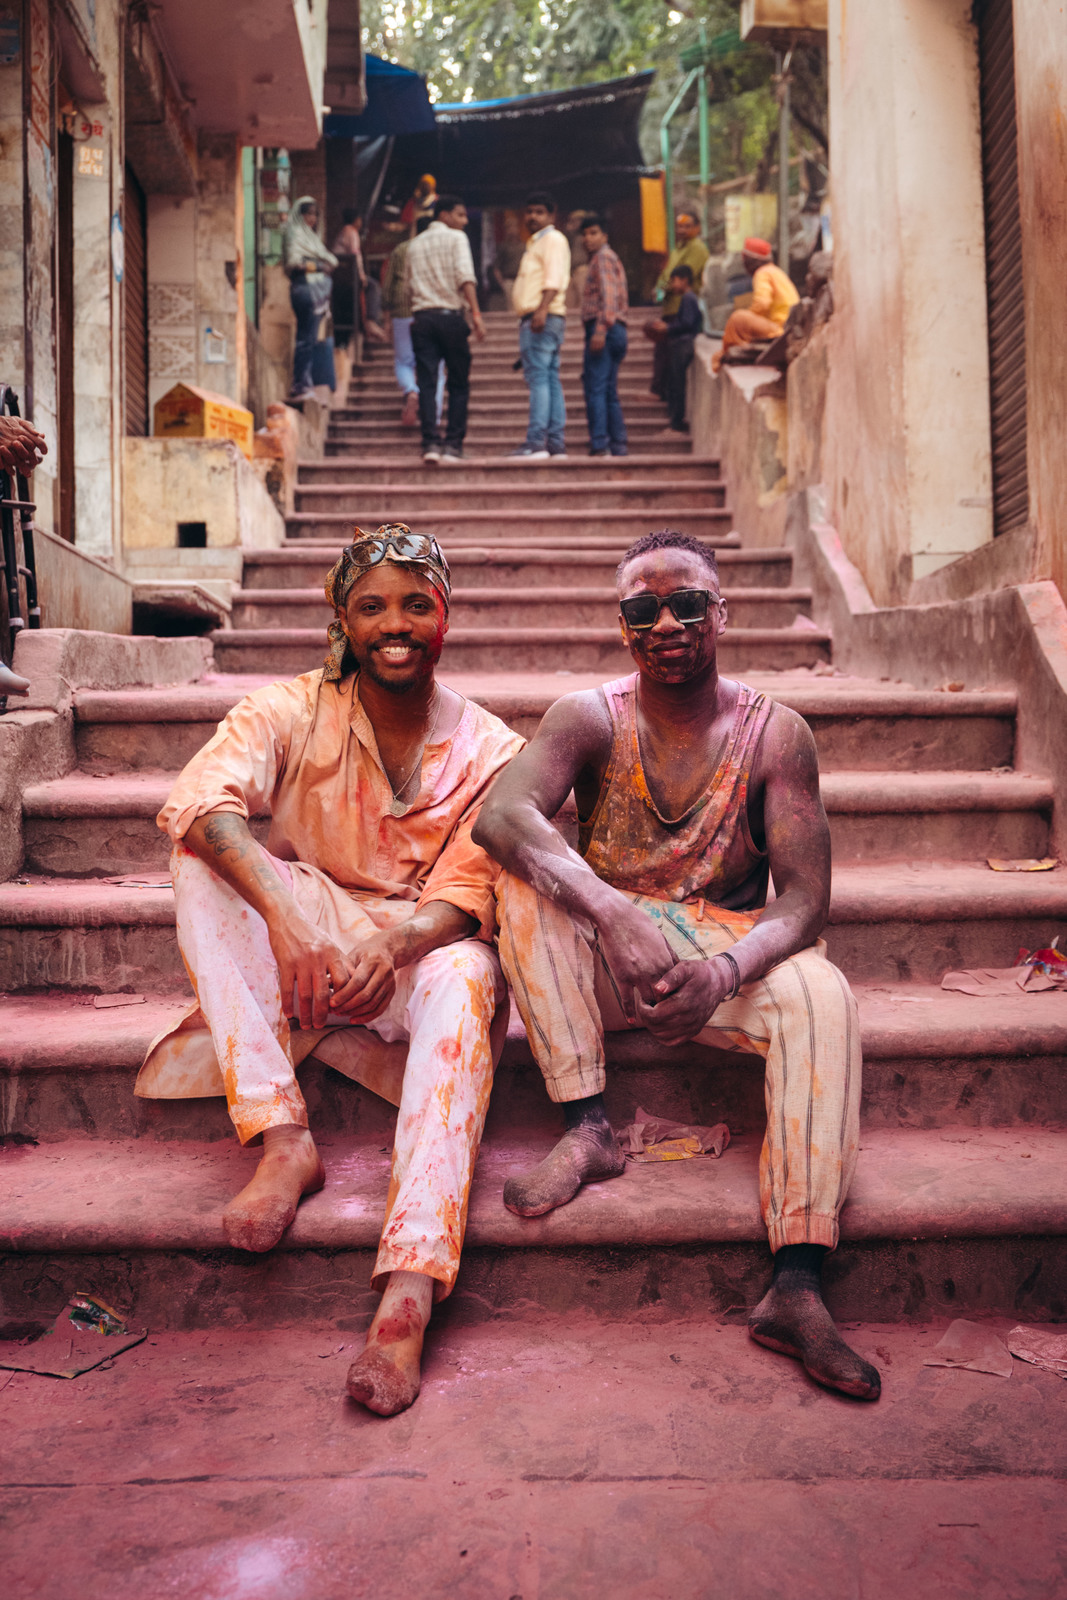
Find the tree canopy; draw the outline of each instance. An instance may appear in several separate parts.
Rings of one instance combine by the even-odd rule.
[[[699,41],[736,26],[740,0],[363,0],[362,13],[366,49],[416,70],[427,79],[431,99],[439,103],[484,100],[570,87],[656,68],[657,74],[641,126],[645,160],[659,164],[658,123],[685,74],[678,58],[683,50]],[[766,165],[777,120],[773,53],[763,47],[744,45],[712,70],[721,99],[711,109],[712,178],[729,179]],[[797,52],[794,98],[809,142],[816,142],[824,124],[822,71],[817,51]],[[697,137],[695,106],[683,107],[673,136],[679,169],[695,170]]]

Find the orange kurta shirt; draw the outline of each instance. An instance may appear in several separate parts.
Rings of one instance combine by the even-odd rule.
[[[494,715],[467,700],[457,730],[448,738],[426,746],[420,793],[400,817],[392,814],[393,795],[352,675],[338,684],[323,681],[322,669],[256,690],[233,708],[212,738],[183,770],[156,822],[177,843],[195,819],[211,811],[231,811],[246,818],[270,810],[271,824],[267,848],[300,876],[302,864],[320,870],[348,893],[415,902],[447,901],[479,920],[482,938],[492,938],[495,927],[494,889],[499,866],[470,839],[471,828],[491,780],[525,743]]]

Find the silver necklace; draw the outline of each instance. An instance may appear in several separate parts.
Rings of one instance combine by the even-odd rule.
[[[417,767],[421,764],[426,748],[432,740],[440,717],[442,702],[439,686],[435,686],[435,694],[436,712],[431,726],[423,744],[402,782],[395,788],[389,779],[392,795],[391,814],[398,817],[403,815],[408,808],[407,804],[400,798],[410,781]]]

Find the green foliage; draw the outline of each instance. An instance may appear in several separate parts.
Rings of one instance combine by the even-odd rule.
[[[659,122],[684,77],[681,53],[736,27],[740,0],[735,0],[623,0],[415,0],[363,0],[362,13],[365,49],[414,69],[427,79],[432,100],[442,103],[483,100],[577,86],[655,68],[657,73],[647,102],[640,135],[647,163],[659,165]],[[744,45],[715,58],[712,66],[711,165],[713,180],[733,178],[765,164],[777,119],[772,53],[761,47]],[[696,170],[697,119],[691,96],[676,120],[673,137],[679,172]],[[812,118],[816,129],[823,121],[820,83],[815,83]]]

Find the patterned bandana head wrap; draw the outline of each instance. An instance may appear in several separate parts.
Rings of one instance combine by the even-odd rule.
[[[371,534],[355,527],[353,540],[327,575],[325,582],[325,597],[334,608],[336,615],[328,630],[329,649],[324,664],[324,681],[339,682],[345,674],[345,657],[349,647],[340,616],[355,583],[374,567],[387,562],[414,568],[425,575],[441,595],[447,612],[451,589],[449,566],[435,539],[421,535],[414,535],[407,525],[400,523],[383,524]],[[422,547],[421,552],[409,551],[404,548],[408,541]]]

